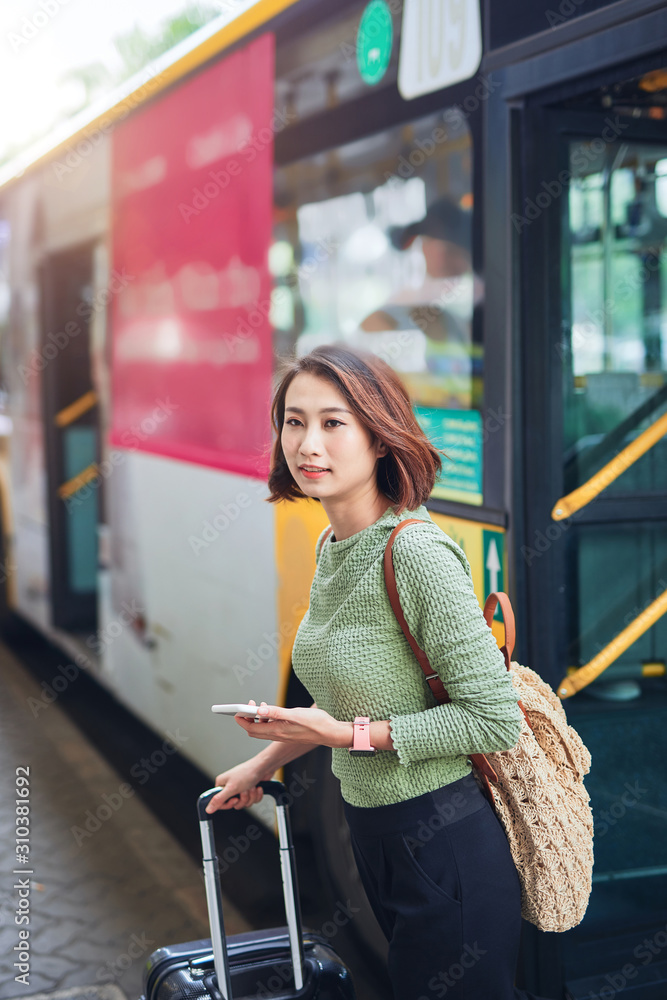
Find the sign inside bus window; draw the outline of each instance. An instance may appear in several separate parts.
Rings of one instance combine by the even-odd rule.
[[[417,405],[414,409],[419,424],[435,446],[445,452],[441,474],[435,485],[432,496],[477,505],[483,504],[482,461],[482,427],[481,414],[475,410],[443,409],[422,407]]]
[[[482,51],[479,0],[405,0],[404,4],[398,76],[398,88],[403,98],[407,100],[438,90],[469,78],[474,75],[481,61]]]
[[[272,230],[272,158],[274,133],[273,68],[274,38],[267,34],[193,77],[121,124],[114,134],[112,158],[113,224],[113,266],[128,279],[111,301],[113,394],[111,443],[259,478],[267,476],[270,439],[269,410],[272,364],[270,312],[271,284],[267,259]],[[156,420],[155,408],[168,401],[168,417]]]

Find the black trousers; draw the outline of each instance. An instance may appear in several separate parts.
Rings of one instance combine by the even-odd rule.
[[[364,809],[343,802],[360,876],[375,916],[389,942],[388,969],[395,1000],[539,1000],[513,986],[521,925],[519,880],[504,830],[472,774],[438,790],[395,804]]]

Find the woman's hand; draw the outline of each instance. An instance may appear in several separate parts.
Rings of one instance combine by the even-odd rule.
[[[353,727],[351,722],[341,722],[333,718],[325,711],[316,707],[306,708],[285,708],[277,706],[270,706],[265,702],[261,702],[259,709],[261,722],[257,723],[251,718],[238,715],[234,716],[236,722],[252,737],[259,739],[290,743],[318,744],[334,748],[343,748],[352,746]]]
[[[221,787],[222,791],[213,797],[206,808],[206,813],[212,813],[219,809],[242,809],[259,802],[263,797],[263,789],[257,786],[259,781],[268,780],[272,777],[273,771],[269,774],[262,773],[255,758],[251,759],[235,766],[217,776],[215,785]]]

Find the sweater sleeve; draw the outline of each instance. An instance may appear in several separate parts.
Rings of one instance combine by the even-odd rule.
[[[442,679],[451,701],[411,714],[390,716],[391,737],[401,764],[406,765],[432,757],[497,751],[514,747],[520,735],[522,717],[517,694],[492,631],[487,626],[473,587],[471,570],[464,552],[438,528],[425,524],[404,529],[397,537],[393,551],[397,587],[404,615],[414,638],[427,655],[432,668]]]

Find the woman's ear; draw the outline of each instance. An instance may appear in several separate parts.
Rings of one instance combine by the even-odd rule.
[[[389,450],[387,445],[383,442],[379,442],[378,447],[377,453],[377,457],[383,457],[387,455]]]

